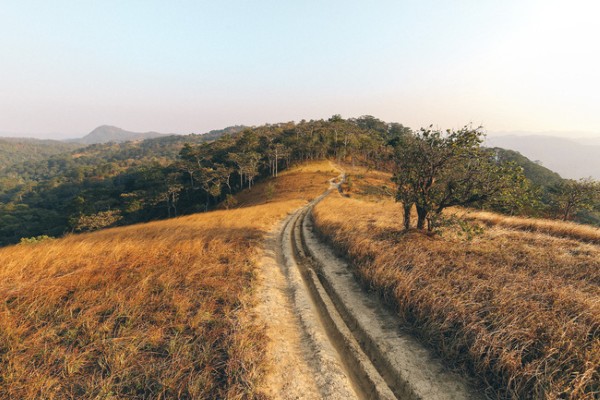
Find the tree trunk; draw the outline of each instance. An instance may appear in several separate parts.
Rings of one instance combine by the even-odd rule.
[[[227,174],[226,184],[228,188],[229,194],[232,194],[232,188],[230,183],[231,173],[228,176]]]
[[[565,221],[567,221],[569,217],[571,209],[571,205],[567,205],[565,208],[565,212],[564,212],[562,220]]]
[[[174,192],[170,194],[171,200],[171,207],[173,210],[173,216],[176,217],[177,217],[176,200],[176,192],[175,194]]]
[[[408,203],[403,203],[403,207],[404,213],[403,217],[404,229],[409,231],[411,219],[411,212],[412,204]]]
[[[427,217],[428,212],[425,208],[418,206],[417,207],[417,213],[418,217],[417,226],[418,229],[423,230],[425,226],[425,224]]]

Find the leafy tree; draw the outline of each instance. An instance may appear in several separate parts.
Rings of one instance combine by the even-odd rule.
[[[555,185],[550,189],[553,208],[563,221],[571,219],[572,215],[583,210],[592,210],[600,201],[600,182],[594,180],[590,178],[577,180],[567,180]]]
[[[240,153],[230,153],[229,157],[232,161],[237,166],[237,170],[240,177],[240,186],[244,186],[243,185],[244,178],[248,184],[248,188],[251,189],[254,180],[259,173],[259,167],[261,156],[259,153],[252,151],[248,152]]]
[[[88,232],[93,231],[111,226],[117,223],[122,217],[118,210],[110,210],[104,211],[95,214],[89,215],[80,215],[73,224],[74,231],[79,232]]]
[[[429,128],[421,130],[398,141],[396,145],[395,161],[396,165],[393,179],[398,185],[397,200],[404,202],[404,228],[410,227],[410,209],[414,203],[418,216],[417,229],[425,229],[425,222],[429,231],[433,230],[444,209],[453,206],[465,206],[484,202],[500,195],[523,179],[522,170],[512,165],[497,162],[493,152],[480,147],[483,134],[480,128],[474,129],[467,126],[459,130],[448,130],[444,132]]]

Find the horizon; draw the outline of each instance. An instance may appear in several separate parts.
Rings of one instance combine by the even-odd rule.
[[[488,132],[560,132],[571,138],[574,132],[586,137],[600,136],[600,116],[594,108],[600,99],[599,56],[591,51],[600,32],[594,20],[600,6],[591,1],[509,1],[494,5],[467,1],[449,4],[444,2],[382,2],[366,6],[359,2],[308,2],[290,5],[271,1],[230,3],[186,2],[166,5],[156,1],[145,2],[86,4],[61,1],[49,3],[31,0],[5,5],[0,16],[0,43],[5,50],[0,85],[0,133],[58,139],[81,137],[99,125],[108,124],[135,132],[202,133],[232,125],[248,125],[327,118],[337,113],[346,118],[369,114],[388,122],[398,122],[415,129],[432,124],[443,129],[482,124]]]
[[[87,132],[76,135],[71,135],[67,136],[54,132],[8,132],[0,131],[0,138],[12,138],[16,139],[20,138],[27,139],[52,140],[71,140],[81,138],[89,134],[99,127],[108,126],[119,128],[129,132],[142,133],[154,132],[167,135],[175,135],[206,134],[213,130],[223,129],[237,125],[252,127],[251,125],[239,124],[232,124],[218,128],[200,132],[161,132],[152,129],[144,132],[133,130],[110,124],[102,124]],[[574,140],[583,139],[600,139],[600,132],[593,132],[575,131],[571,132],[561,131],[523,131],[519,130],[509,131],[489,131],[484,129],[486,137],[514,136],[543,136]],[[282,123],[285,121],[272,121],[267,123]],[[383,121],[389,123],[399,122],[397,121]],[[408,127],[414,130],[421,127]],[[300,121],[291,121],[296,123]]]

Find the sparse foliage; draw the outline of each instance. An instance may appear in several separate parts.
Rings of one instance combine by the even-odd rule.
[[[36,244],[50,240],[54,240],[56,238],[50,237],[47,235],[39,235],[41,236],[26,238],[21,238],[20,241],[19,245],[25,245]]]

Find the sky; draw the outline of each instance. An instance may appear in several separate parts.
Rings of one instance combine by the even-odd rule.
[[[531,131],[578,132],[578,136],[600,132],[600,23],[600,1],[469,0],[378,0],[226,1],[0,0],[0,133],[61,137],[81,137],[99,125],[108,124],[134,131],[156,131],[168,133],[200,133],[237,124],[247,125],[326,118],[338,113],[347,118],[369,115],[415,128],[431,125],[442,128],[457,128],[469,123],[483,126],[490,131]]]

